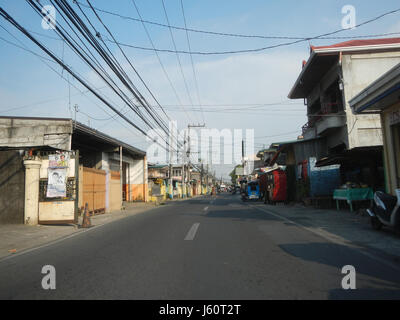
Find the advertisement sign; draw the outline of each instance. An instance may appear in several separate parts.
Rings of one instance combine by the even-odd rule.
[[[48,181],[47,192],[46,196],[49,198],[62,197],[66,197],[66,192],[67,172],[67,168],[48,168]]]
[[[55,154],[49,155],[49,168],[66,168],[68,167],[69,159],[69,154],[67,153],[58,153],[60,154]]]
[[[66,191],[67,175],[68,165],[70,157],[69,153],[60,152],[62,153],[53,154],[49,155],[48,178],[47,194],[45,195],[49,198],[66,197]]]
[[[242,167],[238,167],[237,169],[236,167],[235,174],[238,176],[243,176],[244,174],[244,168]]]

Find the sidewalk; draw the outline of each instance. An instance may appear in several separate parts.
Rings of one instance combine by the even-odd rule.
[[[82,217],[78,217],[78,225],[71,224],[59,225],[43,225],[31,226],[19,224],[0,225],[0,259],[4,257],[46,244],[69,236],[75,233],[83,232],[89,229],[79,228],[82,223]],[[129,203],[124,210],[92,216],[91,217],[91,222],[93,226],[98,226],[130,216],[149,211],[159,207],[152,203],[138,203]]]
[[[370,223],[369,215],[361,210],[356,212],[350,212],[349,210],[317,209],[298,204],[292,205],[276,205],[276,206],[261,204],[256,204],[257,207],[260,206],[267,210],[290,220],[300,225],[334,237],[348,243],[351,243],[363,248],[368,248],[385,255],[390,255],[395,261],[400,262],[400,237],[394,231],[384,227],[381,231],[372,230]]]

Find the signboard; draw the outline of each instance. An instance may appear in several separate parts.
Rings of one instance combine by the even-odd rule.
[[[244,174],[244,168],[242,168],[238,167],[237,169],[236,167],[235,174],[238,176],[243,176]]]

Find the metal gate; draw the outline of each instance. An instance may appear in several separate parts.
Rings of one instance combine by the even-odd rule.
[[[82,203],[84,204],[88,203],[88,209],[91,214],[105,213],[106,203],[106,173],[105,171],[92,168],[83,167],[83,191],[82,195],[83,199]]]

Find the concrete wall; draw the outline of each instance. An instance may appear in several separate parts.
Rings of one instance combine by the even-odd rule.
[[[347,118],[348,148],[351,149],[357,147],[383,145],[380,119],[380,115],[353,115],[348,102],[365,88],[400,62],[400,52],[384,52],[386,53],[354,54],[343,55],[342,64],[342,68],[344,87],[345,106]]]
[[[0,224],[8,224],[17,223],[22,224],[24,221],[24,207],[25,187],[24,189],[25,181],[25,169],[23,164],[22,157],[18,151],[0,151]]]
[[[127,174],[126,181],[130,185],[126,187],[129,192],[127,197],[128,201],[147,201],[148,196],[147,171],[147,162],[145,158],[137,160],[137,159],[128,158],[126,162],[129,164],[129,171],[125,173]]]
[[[150,180],[149,179],[148,188],[148,201],[155,202],[161,201],[165,201],[167,198],[167,191],[165,182],[164,180],[161,184],[157,184],[159,185],[160,194],[159,195],[157,194],[153,195],[151,190],[153,185],[155,185],[155,182]]]
[[[67,150],[71,150],[72,120],[56,120],[34,119],[4,118],[0,118],[0,146],[18,147],[49,146],[56,148]]]
[[[143,159],[135,159],[129,155],[123,155],[122,160],[126,167],[126,171],[122,173],[125,175],[123,179],[124,183],[123,188],[126,193],[127,197],[126,196],[127,201],[147,201],[148,195],[148,186],[147,161],[145,156]],[[109,154],[108,160],[110,169],[115,171],[119,171],[119,154]]]

